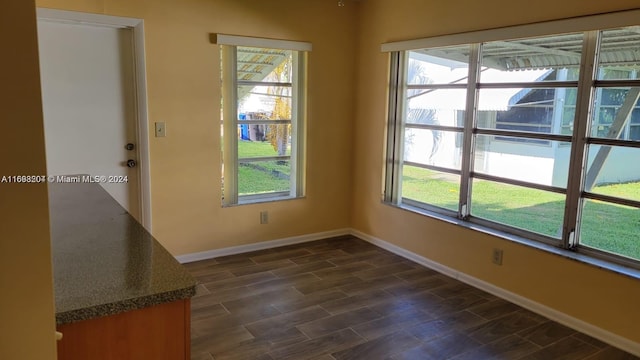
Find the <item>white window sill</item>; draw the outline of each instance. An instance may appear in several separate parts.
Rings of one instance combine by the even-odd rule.
[[[233,207],[246,205],[266,203],[280,202],[285,201],[297,200],[306,198],[305,196],[299,197],[293,197],[288,195],[286,196],[273,196],[257,197],[245,199],[241,198],[238,203],[232,204],[223,204],[223,207]]]
[[[408,205],[397,205],[382,201],[384,205],[419,214],[438,220],[470,229],[510,241],[525,245],[540,250],[555,254],[565,258],[577,261],[605,270],[640,280],[640,270],[576,252],[564,249],[520,236],[509,233],[455,218],[435,212]]]

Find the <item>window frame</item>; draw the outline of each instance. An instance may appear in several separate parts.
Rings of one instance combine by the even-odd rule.
[[[588,146],[592,144],[640,148],[640,141],[591,137],[591,113],[595,109],[594,98],[598,89],[620,87],[640,87],[640,80],[597,80],[598,54],[601,31],[640,24],[637,19],[640,15],[640,9],[613,13],[473,32],[383,44],[381,51],[390,53],[389,97],[383,202],[392,205],[437,218],[458,218],[454,222],[461,225],[500,235],[506,238],[517,237],[573,251],[621,265],[640,269],[640,261],[578,243],[583,200],[599,200],[610,204],[627,205],[640,209],[640,201],[597,194],[584,190]],[[407,84],[405,67],[411,50],[437,48],[462,45],[471,45],[469,62],[464,125],[463,129],[462,166],[460,171],[428,165],[417,164],[424,168],[460,175],[460,199],[457,212],[415,200],[402,198],[402,167],[404,163],[414,167],[414,163],[404,161],[404,133],[407,126],[404,119]],[[476,112],[479,89],[530,86],[534,83],[482,83],[478,81],[479,69],[481,62],[481,45],[488,42],[583,32],[579,79],[536,83],[538,88],[577,88],[576,110],[571,134],[535,133],[498,129],[476,128]],[[477,135],[514,136],[529,139],[551,140],[566,142],[571,146],[566,189],[554,186],[543,185],[473,172],[474,140]],[[558,239],[471,215],[470,209],[473,179],[496,181],[503,184],[520,185],[529,188],[560,193],[566,195],[561,237]],[[633,125],[629,119],[625,127],[628,133]],[[445,88],[447,87],[429,84],[428,88]],[[426,129],[435,129],[443,126],[427,125]]]
[[[222,133],[223,195],[222,202],[223,206],[230,206],[292,199],[304,197],[305,191],[306,130],[307,76],[308,53],[312,50],[311,44],[304,42],[249,37],[219,34],[212,34],[210,42],[220,45],[221,57]],[[291,120],[253,120],[250,124],[259,125],[291,125],[291,144],[290,155],[278,156],[240,158],[238,152],[238,136],[230,136],[226,134],[237,134],[239,125],[248,124],[247,120],[239,120],[238,107],[238,87],[247,85],[282,86],[291,88]],[[277,82],[244,80],[238,79],[237,62],[238,47],[246,47],[287,50],[292,52],[292,82],[283,83]],[[269,160],[288,160],[290,167],[289,191],[275,191],[253,194],[239,194],[239,168],[242,163]]]

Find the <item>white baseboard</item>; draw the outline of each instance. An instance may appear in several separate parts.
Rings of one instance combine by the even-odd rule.
[[[351,229],[339,229],[330,231],[329,231],[297,236],[274,240],[255,243],[201,252],[181,255],[174,257],[181,263],[187,263],[210,259],[218,257],[243,253],[266,249],[296,244],[351,234]]]
[[[372,244],[427,267],[487,292],[511,302],[531,311],[602,341],[637,356],[640,356],[640,343],[635,342],[554,309],[509,291],[436,262],[380,239],[352,229],[351,234]]]

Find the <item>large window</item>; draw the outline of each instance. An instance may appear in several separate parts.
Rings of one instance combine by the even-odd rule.
[[[230,205],[302,197],[304,192],[304,163],[305,77],[306,51],[310,50],[310,45],[305,43],[218,35],[217,42],[221,44],[222,80],[223,205]]]
[[[640,261],[640,33],[637,26],[541,35],[549,26],[541,25],[502,30],[395,43],[382,46],[391,52],[391,85],[385,196],[386,202],[427,214],[438,213],[527,238],[637,267]],[[568,28],[583,29],[589,21],[566,22]],[[554,22],[550,28],[562,28],[562,22]],[[621,17],[627,26],[630,16],[626,14]],[[509,39],[515,32],[523,37]],[[465,36],[476,41],[459,41]],[[448,40],[457,45],[443,46]]]

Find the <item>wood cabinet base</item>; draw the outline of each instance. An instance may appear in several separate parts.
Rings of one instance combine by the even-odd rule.
[[[63,339],[58,342],[58,360],[65,360],[164,360],[190,360],[190,299],[173,302],[131,311],[115,315],[92,319],[59,326],[57,330],[63,334]]]

